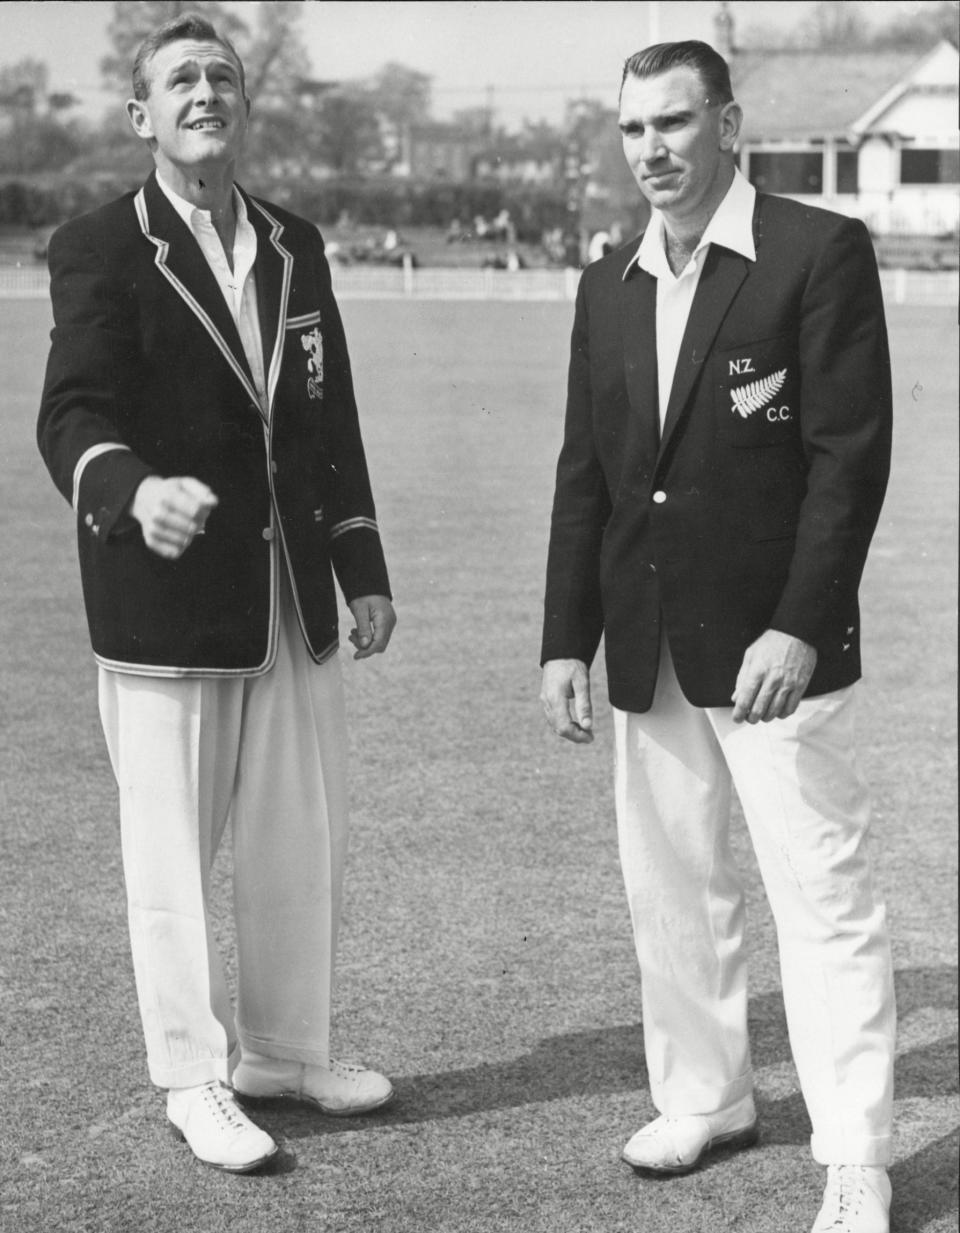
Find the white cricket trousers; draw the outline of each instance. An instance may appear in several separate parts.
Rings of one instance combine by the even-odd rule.
[[[317,666],[306,649],[286,586],[282,588],[281,627],[276,664],[266,675],[244,678],[157,679],[100,669],[99,694],[103,729],[119,789],[122,850],[134,971],[151,1080],[163,1088],[230,1079],[239,1046],[265,1055],[323,1065],[328,1063],[331,990],[347,841],[346,739],[341,671],[337,656]],[[237,1004],[235,1016],[210,922],[210,870],[229,817],[233,832],[233,905],[237,947]]]
[[[709,1114],[729,1107],[753,1091],[747,1027],[747,967],[743,944],[744,896],[729,844],[731,785],[740,799],[777,929],[783,991],[791,1048],[813,1129],[811,1151],[820,1164],[884,1165],[890,1161],[895,1013],[892,966],[883,905],[874,889],[868,849],[869,803],[854,763],[853,688],[803,701],[792,717],[763,724],[733,724],[731,708],[695,708],[683,698],[665,639],[653,708],[643,715],[614,710],[616,742],[615,792],[620,854],[641,975],[645,1053],[654,1105],[666,1116]]]

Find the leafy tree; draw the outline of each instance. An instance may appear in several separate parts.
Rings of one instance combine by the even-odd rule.
[[[28,58],[0,69],[0,116],[4,117],[0,129],[0,171],[19,174],[59,168],[68,163],[82,145],[82,133],[79,126],[66,119],[66,113],[75,101],[70,95],[48,93],[48,65],[38,60]]]
[[[7,114],[36,115],[41,108],[47,94],[49,74],[47,64],[32,58],[25,58],[12,65],[0,68],[0,105]]]
[[[847,0],[821,0],[810,14],[799,23],[797,30],[798,41],[803,45],[824,49],[850,49],[865,46],[868,41],[868,28],[864,17],[858,7]]]
[[[520,147],[532,157],[543,159],[561,158],[565,151],[565,135],[555,126],[544,120],[533,121],[525,120],[519,135]]]
[[[303,82],[309,77],[310,67],[300,28],[302,5],[299,0],[274,2],[256,5],[256,22],[250,34],[237,43],[244,60],[248,94],[252,101],[250,120],[242,166],[245,174],[263,185],[271,176],[271,168],[299,160],[310,145],[309,117],[300,105],[300,92]]]
[[[909,14],[897,13],[876,32],[870,42],[877,47],[901,48],[913,46],[924,47],[945,38],[955,46],[960,45],[958,30],[960,23],[960,4],[953,0],[941,3],[914,7],[915,11]]]
[[[566,102],[563,126],[567,145],[566,174],[569,181],[582,183],[591,170],[595,148],[598,142],[616,123],[616,115],[598,99],[583,97]]]
[[[940,39],[947,39],[957,46],[960,5],[956,0],[941,0],[937,3],[921,1],[910,6],[910,12],[898,11],[899,6],[858,4],[848,0],[823,0],[789,32],[768,22],[752,22],[743,32],[742,45],[753,49],[806,47],[824,50],[904,49],[928,47]],[[880,12],[886,18],[880,24],[867,19],[868,11],[872,17]]]
[[[430,113],[430,77],[396,62],[389,62],[368,80],[325,81],[303,80],[298,91],[304,138],[300,153],[301,172],[305,175],[314,174],[319,166],[337,176],[354,176],[385,169],[401,157],[405,136],[410,126],[428,120]]]
[[[411,125],[422,123],[429,119],[431,110],[431,76],[394,61],[383,64],[368,85],[368,96],[391,139],[398,147],[405,133]]]
[[[274,0],[256,5],[256,23],[252,32],[238,39],[244,60],[248,95],[260,105],[267,100],[281,100],[288,104],[301,81],[309,75],[310,65],[304,46],[300,23],[303,10],[302,0]]]
[[[370,91],[372,99],[379,112],[396,124],[401,125],[423,122],[429,118],[431,110],[431,86],[432,78],[428,75],[397,62],[391,61],[384,64],[375,75],[371,83]]]
[[[475,106],[456,110],[452,117],[452,123],[466,133],[475,137],[489,139],[493,137],[493,114],[491,108],[484,106]]]
[[[318,159],[335,174],[348,176],[358,174],[369,169],[370,163],[382,160],[384,152],[377,112],[369,93],[361,84],[347,82],[335,86],[320,96],[312,113],[315,123],[312,132],[311,146]]]

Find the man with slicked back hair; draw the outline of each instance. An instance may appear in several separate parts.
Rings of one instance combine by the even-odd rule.
[[[855,765],[853,716],[860,665],[859,582],[886,488],[891,442],[890,364],[880,284],[869,234],[860,221],[755,191],[735,165],[741,118],[725,60],[705,43],[691,41],[651,46],[626,60],[618,120],[625,157],[653,214],[643,236],[585,269],[572,332],[564,441],[558,462],[547,570],[541,703],[554,731],[575,743],[594,740],[589,667],[603,637],[615,740],[615,797],[620,853],[641,976],[644,1041],[655,1119],[630,1137],[622,1156],[637,1172],[669,1177],[694,1170],[709,1152],[751,1147],[759,1136],[748,1035],[743,887],[728,842],[732,792],[738,794],[776,924],[791,1048],[812,1125],[812,1154],[828,1171],[815,1233],[888,1233],[895,1001],[884,907],[874,888],[868,844],[870,806]]]

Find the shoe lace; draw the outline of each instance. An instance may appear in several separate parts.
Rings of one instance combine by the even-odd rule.
[[[236,1104],[231,1093],[218,1082],[205,1087],[203,1097],[211,1109],[215,1118],[226,1128],[233,1129],[243,1129],[246,1123],[246,1119]]]
[[[837,1225],[842,1225],[846,1218],[856,1214],[860,1207],[864,1194],[864,1179],[861,1171],[858,1167],[842,1166],[831,1166],[828,1170],[828,1184],[825,1202],[831,1221]]]
[[[360,1075],[365,1068],[362,1064],[353,1061],[345,1060],[338,1060],[330,1059],[328,1068],[331,1072],[344,1079],[353,1079]]]

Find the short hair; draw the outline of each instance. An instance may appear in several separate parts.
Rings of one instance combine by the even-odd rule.
[[[150,84],[147,68],[150,60],[163,47],[173,42],[188,39],[213,41],[219,43],[236,62],[240,77],[241,91],[245,96],[245,76],[243,64],[235,48],[228,38],[218,33],[213,24],[199,14],[187,13],[178,16],[164,23],[144,39],[136,54],[132,70],[133,95],[139,102],[149,97]]]
[[[696,72],[707,93],[708,102],[712,105],[724,105],[734,100],[727,61],[707,43],[696,40],[686,40],[652,45],[630,56],[625,62],[621,84],[621,92],[628,75],[643,79],[656,76],[676,67],[689,67]]]

